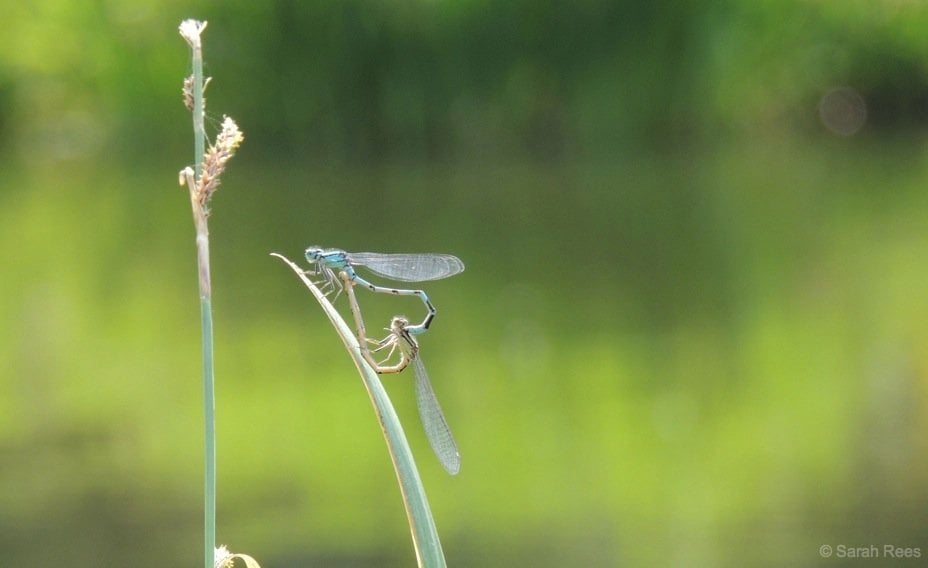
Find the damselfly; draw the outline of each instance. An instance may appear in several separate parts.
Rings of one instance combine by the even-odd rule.
[[[417,406],[429,443],[445,470],[453,476],[460,471],[460,456],[457,446],[430,382],[428,374],[422,361],[418,343],[406,318],[399,316],[392,317],[388,336],[381,340],[372,340],[367,337],[363,320],[354,292],[354,283],[345,270],[338,275],[347,294],[356,326],[361,354],[378,374],[399,373],[411,363],[414,371]],[[377,362],[367,344],[377,345],[374,352],[390,349],[386,359]],[[395,351],[399,351],[399,360],[395,364],[385,365]]]
[[[390,288],[373,284],[363,278],[354,270],[354,266],[363,266],[375,274],[393,280],[407,282],[417,282],[441,279],[455,275],[465,270],[462,261],[453,255],[428,253],[424,254],[390,254],[365,252],[351,253],[338,249],[323,249],[319,247],[308,247],[305,252],[306,259],[315,266],[315,273],[322,276],[324,283],[322,287],[327,292],[337,289],[336,298],[344,287],[338,277],[338,272],[345,272],[350,280],[361,285],[374,292],[397,295],[418,296],[429,312],[420,324],[407,327],[411,333],[420,333],[427,330],[437,311],[423,290]]]

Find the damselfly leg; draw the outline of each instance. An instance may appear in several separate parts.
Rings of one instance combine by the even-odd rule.
[[[461,463],[459,451],[433,389],[421,357],[419,345],[406,319],[400,316],[393,317],[386,337],[380,340],[372,340],[367,337],[362,315],[354,293],[354,282],[345,270],[338,274],[347,295],[356,327],[361,354],[378,374],[399,373],[412,363],[414,369],[417,406],[423,426],[432,449],[447,472],[453,475],[459,473]],[[368,345],[376,345],[375,352],[390,348],[386,360],[376,361]],[[395,351],[399,351],[399,359],[394,365],[385,365]]]

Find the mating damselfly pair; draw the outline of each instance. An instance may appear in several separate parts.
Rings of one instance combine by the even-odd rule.
[[[410,363],[414,369],[417,406],[429,442],[444,468],[453,476],[460,470],[460,455],[428,377],[415,336],[427,332],[437,311],[424,290],[392,288],[373,284],[359,275],[354,268],[362,266],[374,274],[393,280],[407,282],[420,282],[446,278],[464,271],[464,265],[457,257],[445,254],[413,254],[351,253],[338,249],[323,249],[319,247],[308,247],[305,252],[306,259],[314,266],[313,273],[322,277],[321,288],[327,293],[335,292],[335,299],[345,290],[356,327],[361,354],[377,373],[382,374],[402,372]],[[390,334],[379,340],[368,338],[360,308],[353,289],[358,284],[376,293],[419,297],[428,311],[421,323],[411,325],[405,317],[394,315],[387,330]],[[387,357],[378,362],[372,353],[388,350]],[[393,364],[386,364],[395,352],[399,353],[399,360]],[[368,344],[377,346],[371,349]]]

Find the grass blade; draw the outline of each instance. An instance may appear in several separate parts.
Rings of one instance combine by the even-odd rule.
[[[333,325],[355,364],[370,398],[385,438],[398,480],[409,523],[419,568],[442,568],[446,566],[441,545],[421,479],[400,421],[378,375],[370,366],[361,354],[360,347],[354,333],[327,298],[306,275],[301,267],[280,254],[272,253],[290,266],[314,296]]]

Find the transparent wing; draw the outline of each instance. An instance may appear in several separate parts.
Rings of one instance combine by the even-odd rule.
[[[454,475],[460,471],[460,456],[457,446],[432,388],[425,368],[420,356],[416,356],[412,361],[415,375],[415,385],[417,404],[421,419],[429,442],[442,465],[449,474]]]
[[[393,254],[363,252],[349,254],[349,262],[354,265],[364,266],[372,272],[381,276],[398,281],[415,282],[442,279],[459,273],[464,270],[464,263],[455,256],[446,254],[405,254],[401,253]]]

